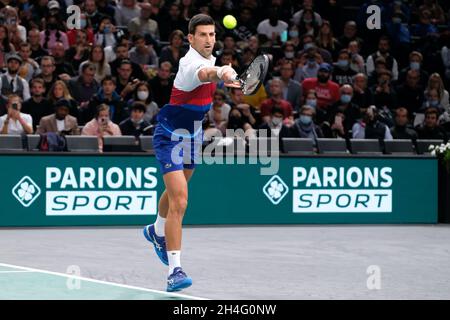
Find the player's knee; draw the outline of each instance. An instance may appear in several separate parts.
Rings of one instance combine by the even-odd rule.
[[[172,210],[169,211],[171,211],[175,214],[179,215],[183,215],[187,207],[187,197],[185,196],[179,196],[172,200],[171,199],[170,206]]]

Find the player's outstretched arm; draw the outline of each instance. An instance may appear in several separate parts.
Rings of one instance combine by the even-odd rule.
[[[236,79],[237,75],[236,71],[229,65],[227,65],[220,67],[204,67],[198,71],[198,77],[201,82],[215,82],[224,81],[226,86],[231,87],[235,87],[240,88],[240,83]]]

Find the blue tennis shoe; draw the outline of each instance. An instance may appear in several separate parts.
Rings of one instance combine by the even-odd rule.
[[[156,235],[155,229],[153,224],[146,226],[143,231],[143,233],[146,239],[154,245],[154,247],[155,251],[162,263],[166,264],[164,265],[169,265],[168,260],[166,248],[166,244],[165,237],[160,237]]]
[[[183,271],[181,267],[176,267],[171,275],[168,277],[167,282],[167,292],[172,292],[179,291],[188,287],[192,285],[192,279],[185,274],[187,273],[183,272]]]

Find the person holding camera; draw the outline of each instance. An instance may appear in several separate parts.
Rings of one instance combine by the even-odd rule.
[[[7,106],[7,114],[3,115],[0,119],[0,133],[3,134],[17,135],[24,134],[33,134],[33,123],[31,115],[20,112],[22,106],[21,102],[21,98],[16,94],[9,95]]]
[[[110,107],[105,104],[101,104],[97,107],[97,111],[95,117],[84,126],[81,135],[94,136],[98,136],[99,151],[102,152],[103,150],[103,136],[122,136],[121,131],[118,125],[114,123],[110,120]]]
[[[391,132],[388,126],[379,120],[378,109],[373,105],[366,108],[361,108],[362,119],[354,124],[352,128],[352,139],[370,139],[389,140],[393,139]]]

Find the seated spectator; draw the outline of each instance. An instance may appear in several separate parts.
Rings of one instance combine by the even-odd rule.
[[[181,30],[174,30],[169,37],[169,45],[162,48],[160,55],[160,62],[169,61],[172,66],[172,72],[175,73],[178,71],[180,59],[188,52],[183,46],[183,40],[185,36]]]
[[[30,45],[31,51],[30,58],[34,59],[38,62],[41,57],[48,55],[48,51],[43,49],[40,43],[40,34],[39,29],[35,28],[32,28],[32,29],[28,31],[28,42]],[[1,64],[0,62],[0,66],[1,68]]]
[[[303,106],[300,110],[300,114],[299,118],[295,120],[294,125],[290,129],[291,133],[290,134],[291,137],[307,138],[311,138],[315,146],[317,143],[317,138],[322,138],[323,136],[322,130],[320,128],[314,121],[315,109],[309,106]]]
[[[218,89],[214,94],[212,107],[207,114],[207,119],[209,122],[209,127],[216,128],[214,129],[219,130],[222,135],[225,135],[225,131],[227,127],[228,119],[231,108],[225,101],[226,96],[223,90]]]
[[[320,63],[324,62],[330,64],[332,64],[333,61],[331,53],[327,50],[316,46],[314,42],[314,36],[309,34],[304,34],[302,37],[303,50],[299,52],[300,57],[301,56],[306,53],[312,53],[315,57],[317,53],[321,58]]]
[[[57,41],[51,50],[51,56],[53,56],[55,64],[55,70],[56,76],[57,74],[60,79],[67,81],[68,80],[75,75],[75,71],[71,63],[69,63],[66,59],[66,52],[62,42],[58,41]]]
[[[59,100],[63,99],[68,101],[69,107],[69,112],[71,116],[77,117],[79,116],[78,109],[78,105],[77,101],[74,100],[69,91],[64,81],[61,80],[57,80],[53,85],[47,97],[48,101],[53,107]]]
[[[152,39],[156,41],[160,39],[159,30],[157,21],[151,18],[152,12],[152,4],[143,2],[139,4],[141,8],[140,16],[129,20],[128,25],[128,30],[131,35],[138,34],[151,35]]]
[[[263,137],[279,137],[280,139],[285,137],[289,137],[291,133],[290,128],[283,124],[283,110],[277,107],[273,107],[271,111],[271,117],[269,122],[262,124],[259,128],[258,132],[258,136]]]
[[[321,63],[318,73],[317,78],[311,78],[304,80],[302,84],[303,88],[303,92],[307,92],[310,90],[315,90],[317,95],[317,109],[321,109],[325,111],[340,98],[339,93],[339,85],[331,80],[330,81],[331,71],[331,66],[327,63]]]
[[[147,65],[158,66],[158,57],[152,45],[147,45],[144,36],[139,34],[135,34],[132,39],[134,46],[129,52],[129,58],[132,62],[142,66]]]
[[[412,69],[407,72],[406,78],[406,82],[397,87],[397,99],[401,105],[404,105],[408,110],[409,114],[413,114],[419,111],[423,104],[424,100],[424,96],[423,87],[419,84],[420,76],[418,71]]]
[[[307,105],[313,107],[315,110],[317,106],[317,95],[315,90],[309,90],[306,95],[304,101],[304,105]]]
[[[254,128],[254,125],[256,125],[256,121],[250,110],[250,105],[243,103],[244,104],[239,104],[235,107],[232,108],[229,114],[228,118],[227,129],[231,129],[237,131],[235,130],[242,129],[246,136],[250,137],[256,135]]]
[[[438,93],[439,104],[446,110],[450,111],[449,94],[447,90],[445,89],[444,84],[441,77],[438,73],[434,73],[429,76],[428,84],[425,90],[425,95],[427,95],[427,92],[431,89],[436,89]]]
[[[55,72],[55,61],[53,57],[51,56],[44,56],[41,60],[40,65],[40,69],[41,73],[36,77],[38,77],[44,80],[45,89],[44,96],[47,96],[51,88],[55,82],[58,78]]]
[[[357,73],[354,78],[353,89],[353,95],[352,102],[357,105],[361,107],[366,108],[374,103],[373,96],[373,95],[371,91],[368,87],[368,79],[366,75],[362,73]]]
[[[293,66],[292,62],[286,61],[281,67],[280,74],[280,78],[283,83],[283,99],[287,100],[296,111],[299,111],[302,95],[302,88],[299,82],[292,79],[294,73]]]
[[[144,120],[150,123],[156,123],[156,116],[159,111],[159,107],[153,100],[153,95],[150,89],[149,83],[144,82],[140,82],[137,86],[133,94],[133,98],[128,103],[129,107],[135,102],[139,102],[143,104],[146,108],[144,115]]]
[[[94,117],[98,106],[104,104],[109,107],[109,114],[110,120],[114,123],[118,124],[126,118],[128,114],[125,109],[125,104],[118,93],[115,91],[116,87],[115,80],[110,76],[106,76],[101,83],[101,87],[98,92],[90,100],[88,105],[86,109],[82,109],[82,124],[88,121]]]
[[[340,85],[349,84],[353,84],[353,78],[357,73],[350,67],[351,59],[350,54],[347,49],[342,49],[339,53],[337,62],[334,64],[332,76],[332,80]]]
[[[440,114],[444,112],[444,109],[440,102],[438,90],[433,88],[426,91],[425,100],[422,106],[421,110],[422,112],[427,109],[430,108],[435,108],[438,112]]]
[[[99,85],[95,78],[96,69],[94,64],[88,63],[82,66],[81,75],[71,78],[68,82],[68,87],[70,92],[72,96],[77,102],[81,107],[87,105],[89,101],[98,90],[99,89]]]
[[[131,63],[132,72],[130,77],[137,79],[144,82],[147,78],[139,64],[134,63],[129,60],[129,41],[125,38],[121,38],[122,42],[115,47],[115,51],[116,57],[114,61],[110,62],[110,66],[111,70],[113,76],[118,77],[118,69],[120,68],[122,61],[126,60]]]
[[[82,70],[82,66],[88,63],[95,65],[95,74],[94,79],[100,84],[104,77],[111,75],[111,71],[110,66],[107,62],[105,56],[104,49],[100,46],[96,45],[92,47],[89,56],[89,58],[81,63],[79,69],[80,74]]]
[[[357,73],[364,73],[365,71],[365,62],[363,57],[359,54],[360,52],[360,46],[358,42],[356,41],[351,41],[348,46],[348,50],[350,54],[351,58],[350,68],[356,72]]]
[[[0,134],[18,135],[23,134],[33,134],[33,122],[31,115],[23,113],[21,111],[22,104],[21,103],[21,98],[16,94],[12,94],[8,96],[7,113],[0,117]]]
[[[366,64],[366,68],[367,74],[371,74],[375,69],[375,62],[378,57],[382,57],[386,60],[387,68],[392,74],[392,78],[394,81],[398,79],[398,65],[396,60],[390,53],[390,42],[388,36],[382,36],[379,40],[378,47],[378,51],[370,55],[367,59]]]
[[[340,100],[331,106],[326,119],[324,119],[323,128],[324,135],[328,137],[334,137],[349,138],[353,126],[360,117],[360,107],[352,102],[353,92],[353,87],[347,84],[342,86],[340,89]]]
[[[114,18],[118,26],[127,26],[129,21],[140,16],[141,14],[141,7],[139,6],[138,5],[136,0],[120,0],[122,1],[118,1],[116,9]]]
[[[341,46],[337,39],[333,36],[333,31],[332,31],[330,22],[326,20],[325,19],[320,27],[317,38],[316,37],[316,42],[319,47],[326,50],[332,54],[333,59],[336,59],[338,50]]]
[[[282,80],[278,78],[274,78],[270,83],[270,87],[269,91],[270,93],[270,98],[266,99],[261,105],[261,115],[263,122],[268,123],[270,120],[271,113],[271,109],[276,106],[282,109],[284,114],[284,123],[289,126],[293,124],[293,110],[291,104],[287,100],[283,99],[283,94],[282,90],[283,84]]]
[[[19,70],[22,62],[22,58],[18,55],[14,53],[12,53],[7,56],[7,72],[0,76],[0,91],[1,95],[6,96],[13,94],[18,95],[21,99],[26,100],[30,98],[30,94],[29,85],[27,81],[18,75]]]
[[[90,25],[90,20],[85,12],[80,13],[80,25],[81,29],[72,29],[67,31],[66,33],[70,47],[76,46],[78,41],[80,40],[79,37],[79,31],[81,30],[85,32],[83,32],[86,36],[86,43],[92,45],[94,42],[94,30],[91,24]],[[86,6],[86,1],[85,4]]]
[[[108,105],[104,104],[100,104],[97,108],[96,112],[95,117],[84,126],[80,135],[96,136],[98,137],[99,151],[102,152],[103,150],[103,137],[108,136],[122,136],[119,126],[110,120],[110,109]]]
[[[64,99],[60,99],[55,105],[55,113],[41,118],[39,123],[39,127],[36,132],[38,134],[43,134],[49,132],[54,132],[60,134],[79,135],[80,133],[78,126],[77,119],[69,114],[70,108],[70,102]]]
[[[45,91],[45,87],[44,80],[40,78],[36,78],[31,81],[31,98],[27,100],[23,103],[22,110],[23,113],[30,114],[33,120],[33,130],[35,130],[37,125],[42,117],[52,114],[54,111],[53,105],[46,99],[44,95]]]
[[[62,29],[63,25],[60,20],[59,16],[56,14],[49,14],[46,18],[46,29],[40,32],[40,44],[42,48],[48,52],[51,52],[53,48],[56,44],[58,42],[62,43],[64,50],[68,50],[69,46],[67,37],[66,33]]]
[[[131,107],[130,117],[122,121],[119,125],[122,135],[127,135],[134,136],[137,138],[142,135],[152,135],[153,129],[148,121],[145,120],[144,117],[146,111],[146,107],[143,103],[139,102],[134,102]]]
[[[22,43],[20,46],[19,56],[22,58],[22,63],[19,70],[18,75],[22,78],[26,80],[28,82],[40,72],[38,63],[33,59],[30,56],[31,52],[31,48],[29,44],[27,43]]]
[[[391,128],[391,132],[393,139],[404,139],[417,140],[417,134],[416,132],[409,123],[408,111],[405,107],[400,107],[396,109],[395,126]]]
[[[84,3],[84,12],[86,15],[87,25],[92,27],[94,30],[98,30],[101,20],[101,19],[105,14],[100,12],[98,7],[97,6],[97,1],[93,0],[85,0]],[[106,14],[106,15],[107,16],[112,17],[113,22],[115,23],[114,17],[110,14]],[[114,13],[115,13],[115,9],[112,9]]]
[[[316,78],[317,76],[320,65],[322,59],[318,53],[314,53],[314,50],[310,49],[305,52],[305,53],[301,55],[295,71],[294,79],[300,83],[304,80],[308,78]]]
[[[438,110],[432,107],[425,110],[425,119],[422,125],[416,126],[417,135],[418,139],[438,139],[442,140],[447,141],[448,137],[445,131],[438,123]]]
[[[428,10],[424,10],[419,12],[419,23],[412,27],[411,30],[412,35],[416,37],[423,38],[431,34],[437,34],[438,32],[438,28],[432,23],[431,18],[431,12]]]
[[[270,43],[274,44],[280,42],[280,37],[283,32],[287,32],[288,28],[288,24],[286,22],[279,19],[279,12],[277,7],[271,7],[268,12],[269,18],[262,21],[258,24],[257,29],[257,33],[264,36]]]
[[[117,38],[123,34],[121,30],[116,28],[116,27],[111,20],[111,18],[107,16],[102,16],[100,20],[100,24],[98,29],[94,36],[94,43],[103,47],[104,48],[108,46],[115,46],[117,43]]]
[[[116,87],[117,93],[121,96],[124,101],[127,101],[131,99],[133,93],[137,86],[140,82],[140,80],[132,77],[132,63],[128,60],[122,60],[118,69],[118,74],[116,83]]]
[[[363,48],[364,46],[364,41],[356,34],[358,34],[357,25],[355,21],[347,21],[345,24],[343,31],[343,35],[337,39],[342,46],[344,48],[348,47],[350,42],[355,41],[357,41],[360,47]]]
[[[371,88],[372,94],[374,98],[374,102],[375,106],[379,109],[383,109],[387,108],[391,110],[397,106],[397,98],[396,93],[392,86],[391,79],[392,81],[392,76],[389,71],[385,71],[378,74],[378,80],[376,85]]]
[[[152,92],[159,93],[154,95],[154,100],[160,108],[169,103],[171,93],[174,79],[172,75],[171,70],[172,66],[170,62],[166,61],[167,62],[162,62],[158,70],[156,77],[149,81]]]
[[[392,140],[393,138],[389,129],[388,126],[381,122],[378,118],[378,112],[376,106],[371,106],[366,109],[361,109],[363,115],[362,119],[354,124],[352,128],[352,138],[357,139],[371,139],[388,140]]]
[[[73,70],[79,70],[80,64],[89,59],[90,55],[90,46],[88,42],[87,35],[87,31],[83,29],[79,29],[81,30],[77,30],[75,41],[76,41],[74,45],[69,48],[66,53],[66,60],[70,62]]]
[[[419,74],[419,83],[423,88],[427,86],[427,81],[429,78],[429,74],[422,67],[423,61],[423,57],[421,53],[417,51],[414,51],[409,54],[409,66],[403,69],[402,70],[399,75],[399,79],[398,80],[399,84],[403,84],[409,71],[412,70],[416,70]]]

